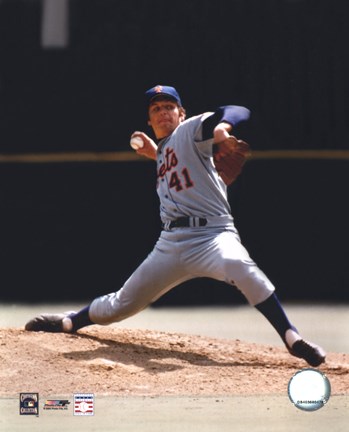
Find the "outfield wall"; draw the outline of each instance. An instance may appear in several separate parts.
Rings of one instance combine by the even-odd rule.
[[[0,168],[1,183],[5,186],[0,191],[1,231],[0,253],[2,269],[0,273],[1,299],[21,301],[87,299],[118,289],[129,275],[151,250],[160,232],[159,205],[155,189],[155,172],[153,162],[126,161],[122,162],[16,163],[1,163]],[[243,241],[255,260],[276,285],[280,296],[285,299],[336,300],[349,300],[347,285],[348,275],[347,252],[349,211],[347,205],[347,185],[349,181],[348,160],[342,159],[253,159],[248,162],[242,175],[229,190],[229,198],[236,223]],[[158,304],[202,304],[239,302],[243,300],[239,294],[224,284],[205,279],[189,282],[165,296]]]

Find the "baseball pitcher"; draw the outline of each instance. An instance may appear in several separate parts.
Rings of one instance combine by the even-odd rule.
[[[275,293],[275,287],[253,260],[241,242],[231,211],[227,196],[227,187],[236,180],[250,154],[249,145],[234,135],[237,125],[250,119],[250,112],[247,108],[233,105],[219,107],[213,112],[207,112],[186,119],[186,113],[179,95],[174,86],[158,85],[145,92],[148,111],[148,123],[155,135],[155,141],[142,131],[133,132],[130,143],[137,153],[156,161],[157,179],[156,187],[160,202],[161,234],[151,253],[117,291],[96,298],[86,307],[78,312],[68,312],[64,314],[43,314],[29,321],[25,327],[27,331],[75,332],[83,327],[94,324],[105,325],[123,320],[141,311],[177,285],[193,278],[204,277],[216,279],[240,290],[250,304],[265,316],[278,333],[290,354],[303,359],[311,366],[317,366],[325,361],[325,353],[322,348],[303,339],[293,324],[289,320]]]

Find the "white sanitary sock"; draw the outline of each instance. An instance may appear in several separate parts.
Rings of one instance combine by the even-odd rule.
[[[288,329],[286,332],[285,337],[286,342],[289,347],[291,348],[295,342],[302,339],[302,338],[297,332],[292,329]]]

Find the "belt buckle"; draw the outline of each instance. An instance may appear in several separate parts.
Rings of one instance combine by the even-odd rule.
[[[207,220],[204,218],[197,217],[194,217],[190,218],[190,226],[193,227],[198,227],[205,226],[207,224]]]
[[[190,217],[189,220],[189,225],[190,227],[194,227],[199,226],[199,218],[197,217]]]

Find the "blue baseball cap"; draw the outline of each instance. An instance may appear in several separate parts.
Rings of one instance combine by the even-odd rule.
[[[181,100],[179,95],[175,88],[170,86],[160,85],[158,85],[148,90],[147,90],[145,94],[147,99],[148,104],[149,104],[157,97],[162,96],[171,98],[175,100],[179,106],[182,106]]]

